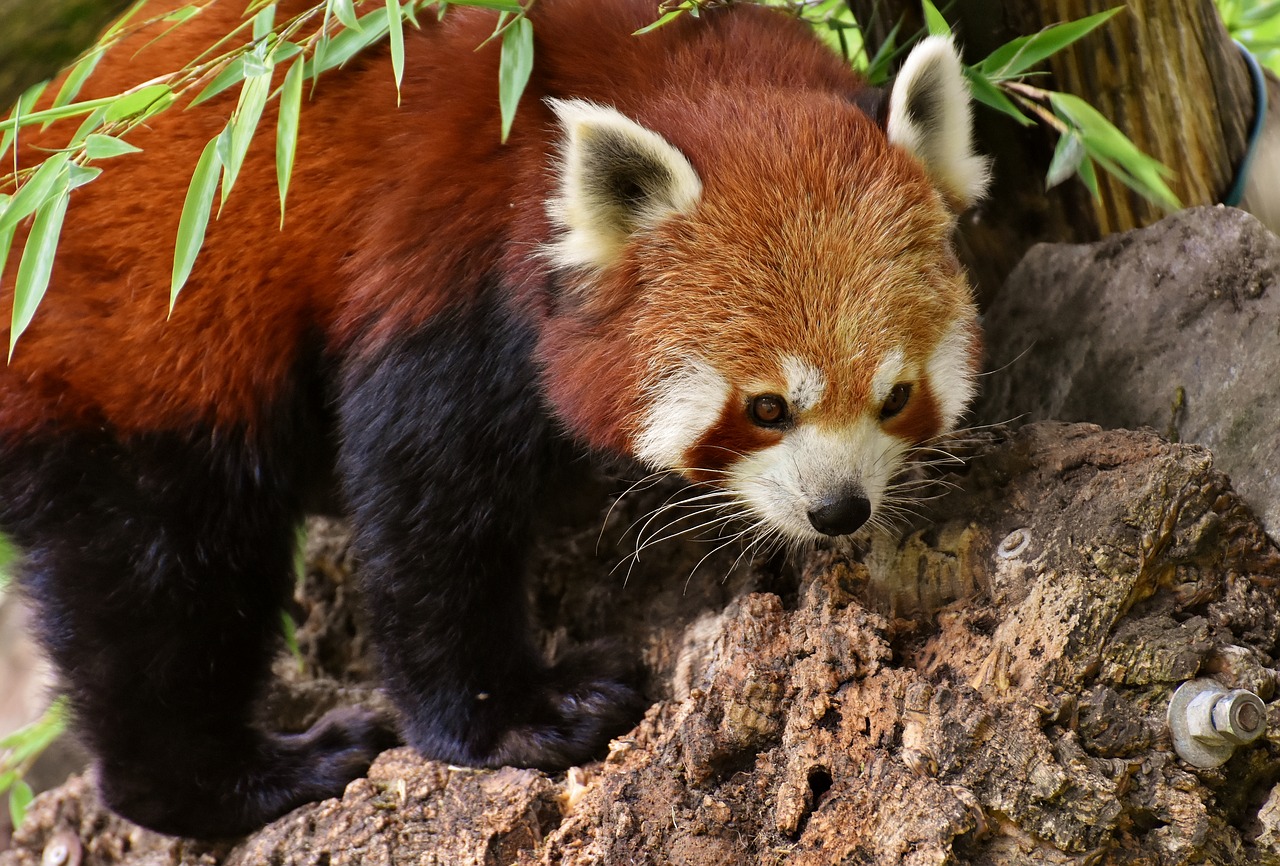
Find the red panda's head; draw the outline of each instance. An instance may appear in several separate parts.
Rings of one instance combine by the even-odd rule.
[[[956,212],[980,197],[986,184],[986,162],[972,153],[969,99],[954,50],[947,40],[927,39],[911,54],[891,94],[886,128],[831,93],[707,91],[694,103],[676,100],[646,107],[640,123],[611,108],[576,100],[552,103],[566,133],[559,189],[547,207],[560,232],[548,250],[576,313],[575,336],[551,348],[551,399],[567,422],[589,439],[623,448],[655,469],[670,469],[716,487],[760,533],[793,540],[851,533],[885,509],[912,449],[953,427],[972,397],[980,351],[976,309],[950,241]]]

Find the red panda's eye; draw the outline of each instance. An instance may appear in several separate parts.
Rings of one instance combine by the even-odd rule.
[[[908,403],[912,390],[912,385],[908,383],[897,383],[890,391],[881,408],[880,417],[882,421],[890,419],[900,413]]]
[[[788,407],[784,398],[775,394],[766,394],[753,397],[749,405],[749,413],[752,421],[758,425],[768,427],[776,427],[788,423],[790,419]]]

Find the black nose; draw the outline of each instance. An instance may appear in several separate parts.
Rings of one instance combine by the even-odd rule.
[[[807,513],[813,527],[821,533],[831,536],[845,535],[852,533],[862,526],[870,517],[871,507],[868,499],[859,492],[846,494],[840,494],[823,497]]]

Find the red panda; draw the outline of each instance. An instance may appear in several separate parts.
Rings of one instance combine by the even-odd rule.
[[[357,709],[336,712],[297,736],[262,731],[253,723],[290,582],[293,530],[308,504],[308,479],[331,460],[354,528],[382,671],[405,740],[428,756],[467,765],[559,768],[589,759],[636,720],[645,704],[620,660],[584,649],[547,662],[529,638],[520,573],[531,522],[567,454],[602,451],[715,486],[755,532],[797,542],[852,533],[879,515],[914,447],[951,427],[970,401],[980,352],[975,305],[949,240],[958,212],[983,195],[987,165],[972,152],[969,98],[950,42],[927,38],[913,51],[885,102],[799,22],[755,6],[722,7],[635,37],[655,13],[651,0],[542,0],[531,10],[537,60],[507,144],[499,143],[496,45],[477,50],[495,25],[491,14],[457,7],[406,35],[403,93],[397,98],[385,50],[374,49],[322,78],[304,108],[288,218],[281,230],[270,145],[257,141],[170,317],[167,291],[177,220],[195,159],[235,106],[233,95],[159,116],[130,139],[143,153],[118,158],[100,179],[74,192],[48,294],[0,377],[0,527],[25,552],[20,581],[38,608],[42,638],[61,673],[106,802],[125,817],[165,833],[209,837],[243,833],[309,800],[337,795],[389,740],[379,721]],[[224,1],[164,38],[146,30],[104,60],[85,95],[105,95],[180,66],[238,21],[244,9]]]

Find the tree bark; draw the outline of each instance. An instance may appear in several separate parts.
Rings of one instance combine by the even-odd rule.
[[[6,110],[31,85],[53,77],[93,43],[106,26],[130,5],[131,0],[0,0],[0,76],[0,110]]]
[[[1245,149],[1254,103],[1247,66],[1222,24],[1212,0],[1126,0],[1126,11],[1045,64],[1048,74],[1032,80],[1034,85],[1075,94],[1091,103],[1146,152],[1176,172],[1169,185],[1185,206],[1218,203],[1230,187]],[[1039,126],[1025,129],[982,106],[976,116],[980,149],[995,157],[995,179],[987,201],[963,227],[967,262],[985,298],[994,293],[1031,244],[1039,242],[1089,242],[1104,235],[1150,224],[1162,216],[1160,209],[1100,171],[1100,200],[1095,202],[1075,179],[1045,193],[1043,183],[1057,137]],[[1074,20],[1115,7],[1115,0],[1039,0],[1027,3],[992,3],[987,0],[958,0],[949,9],[968,62],[976,61],[1011,39],[1063,21]],[[860,20],[872,22],[870,39],[878,43],[901,16],[905,22],[900,32],[910,33],[923,26],[917,0],[848,0]]]
[[[1276,699],[1280,555],[1201,448],[1166,443],[1153,434],[1050,423],[983,437],[964,470],[943,480],[958,487],[897,539],[882,538],[858,561],[841,550],[813,551],[798,561],[760,559],[721,582],[736,552],[690,575],[705,547],[672,544],[629,576],[602,579],[597,515],[563,536],[547,536],[536,594],[549,644],[607,634],[631,644],[647,661],[655,704],[634,731],[616,741],[606,759],[555,777],[529,770],[476,771],[425,760],[406,748],[388,752],[340,798],[305,806],[245,840],[202,846],[146,833],[104,811],[84,778],[39,798],[0,866],[33,866],[41,862],[202,866],[446,863],[456,866],[623,866],[676,863],[693,866],[860,863],[875,866],[1015,863],[1166,866],[1276,861],[1280,854],[1280,786],[1276,786],[1274,734],[1238,751],[1224,768],[1198,771],[1173,755],[1164,717],[1173,689],[1198,675]],[[670,493],[659,489],[619,503],[605,529],[606,548]],[[276,707],[331,704],[342,692],[303,681]],[[306,627],[347,631],[348,617],[319,611],[344,592],[328,590]],[[309,713],[283,715],[304,725]]]

